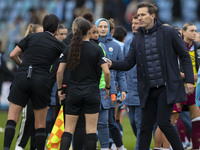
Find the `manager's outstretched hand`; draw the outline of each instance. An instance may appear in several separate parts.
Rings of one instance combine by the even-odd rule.
[[[110,59],[106,58],[106,59],[109,69],[112,65],[112,61]]]

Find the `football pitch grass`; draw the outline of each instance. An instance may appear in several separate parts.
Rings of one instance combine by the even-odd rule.
[[[136,139],[131,128],[130,123],[128,117],[126,113],[124,113],[122,118],[123,134],[123,140],[125,148],[127,148],[127,150],[134,150],[135,145],[136,141]],[[7,119],[7,111],[0,111],[0,126],[1,128],[5,128],[5,126]],[[17,136],[17,134],[18,136],[20,121],[17,125],[14,139],[11,146],[10,150],[14,150],[15,145]],[[4,133],[5,132],[0,132],[0,149],[3,149]],[[30,144],[28,143],[25,148],[24,150],[29,150],[30,148]],[[154,143],[152,139],[151,146],[151,148],[152,150]]]

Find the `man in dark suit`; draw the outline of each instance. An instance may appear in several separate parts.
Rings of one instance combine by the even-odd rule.
[[[161,130],[165,135],[169,141],[173,149],[174,150],[183,150],[183,146],[177,133],[170,121],[171,113],[173,108],[173,104],[179,102],[186,100],[185,90],[190,94],[194,92],[194,78],[192,65],[190,57],[184,43],[179,34],[176,30],[172,28],[167,26],[163,26],[156,18],[157,14],[157,8],[150,3],[143,2],[138,4],[138,8],[137,13],[140,25],[138,32],[135,37],[131,44],[129,52],[124,60],[119,62],[113,61],[108,60],[108,63],[111,67],[111,69],[122,70],[126,71],[132,68],[136,63],[137,65],[138,91],[141,103],[142,111],[142,117],[139,144],[139,150],[148,150],[150,145],[152,134],[153,126],[156,121]],[[186,76],[185,80],[186,84],[186,88],[184,89],[184,85],[180,75],[177,58],[179,57],[183,64],[184,71]]]

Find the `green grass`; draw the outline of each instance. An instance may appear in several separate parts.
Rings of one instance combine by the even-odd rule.
[[[7,114],[8,116],[7,111],[0,111],[0,127],[5,128],[6,123],[7,119]],[[16,129],[15,136],[12,143],[10,150],[14,150],[15,149],[15,145],[17,137],[18,134],[17,134],[19,131],[19,127],[20,123],[18,123]],[[0,132],[0,149],[3,149],[4,133],[3,132]],[[29,144],[28,143],[24,150],[29,150],[30,148]]]
[[[127,114],[125,113],[122,118],[123,134],[123,139],[124,145],[127,149],[128,150],[134,150],[135,145],[136,141],[136,139],[131,128],[129,120]],[[7,111],[0,111],[0,127],[3,127],[4,129],[7,119]],[[19,130],[19,124],[21,123],[18,123],[16,129],[15,136],[10,149],[13,150],[14,150],[17,136],[17,134]],[[0,149],[3,149],[4,133],[0,132]],[[29,150],[30,148],[29,143],[28,143],[24,150]],[[152,149],[154,144],[154,143],[152,140],[151,147]]]
[[[123,134],[123,142],[126,149],[127,147],[127,150],[134,150],[134,149],[136,142],[136,138],[132,130],[129,120],[128,115],[125,113],[122,118]],[[154,141],[152,140],[150,148],[153,149],[154,147]]]

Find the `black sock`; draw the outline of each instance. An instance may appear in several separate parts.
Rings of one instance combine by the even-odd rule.
[[[89,133],[91,134],[86,134],[87,140],[86,146],[86,150],[96,150],[96,133]]]
[[[73,136],[73,149],[76,150],[80,150],[85,149],[86,145],[86,133],[85,128],[76,128]]]
[[[72,134],[68,132],[64,132],[61,139],[60,150],[69,150],[72,138]]]
[[[46,138],[46,129],[44,128],[39,128],[35,130],[36,144],[36,146],[37,150],[44,150]]]
[[[15,133],[16,122],[13,120],[8,120],[6,124],[4,138],[4,150],[8,150],[7,149],[9,150],[11,144],[14,137]]]

